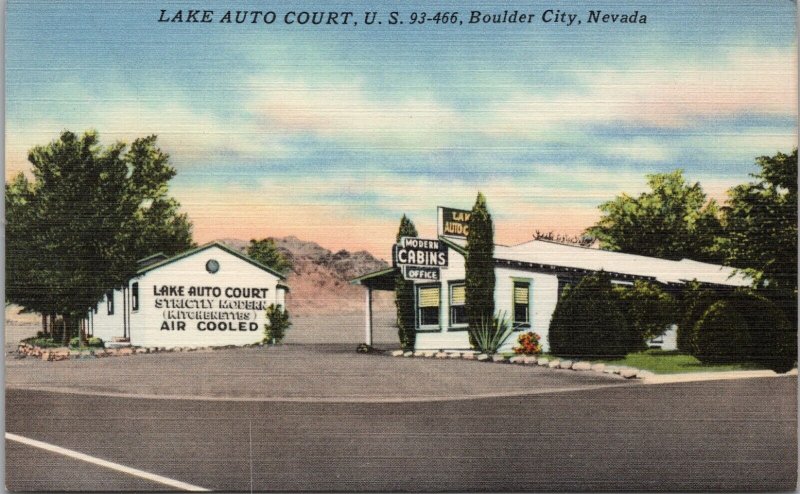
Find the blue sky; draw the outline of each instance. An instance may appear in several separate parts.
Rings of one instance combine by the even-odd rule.
[[[171,187],[194,222],[199,242],[224,236],[253,237],[294,234],[333,248],[366,248],[385,257],[400,214],[409,213],[425,236],[435,235],[435,206],[469,207],[478,189],[486,193],[497,223],[497,241],[512,243],[527,240],[535,229],[576,233],[598,218],[597,205],[624,191],[633,194],[644,190],[645,174],[684,168],[689,179],[699,181],[712,196],[723,199],[725,189],[748,178],[755,157],[796,147],[796,4],[788,0],[737,2],[437,2],[436,10],[419,1],[384,9],[381,2],[326,2],[315,10],[364,12],[397,10],[405,20],[412,11],[458,11],[465,21],[471,10],[541,12],[550,9],[577,13],[581,26],[536,22],[524,25],[285,26],[280,20],[286,11],[311,9],[296,2],[210,2],[216,21],[227,10],[274,10],[279,16],[275,24],[158,24],[161,8],[171,13],[188,6],[178,2],[21,2],[10,0],[7,7],[6,71],[7,125],[6,177],[24,169],[27,148],[54,139],[60,130],[97,129],[107,143],[156,132],[179,172]],[[646,25],[586,24],[587,11],[647,14]]]

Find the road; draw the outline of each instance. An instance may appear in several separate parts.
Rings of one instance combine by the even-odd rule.
[[[797,377],[775,378],[643,386],[616,386],[524,396],[413,402],[336,403],[154,399],[63,394],[21,389],[7,389],[7,431],[208,489],[229,491],[272,490],[353,491],[403,490],[426,491],[635,490],[687,491],[706,490],[794,490],[797,476]],[[6,440],[7,454],[7,487],[12,490],[125,489],[163,490],[168,488],[122,474]]]

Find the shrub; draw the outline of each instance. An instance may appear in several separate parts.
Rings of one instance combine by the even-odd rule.
[[[694,355],[703,363],[730,362],[749,362],[781,372],[786,372],[794,366],[797,357],[796,340],[796,331],[780,309],[771,301],[755,292],[740,289],[721,300],[711,305],[694,327]]]
[[[505,342],[512,333],[513,329],[506,317],[505,313],[489,319],[483,317],[480,324],[474,327],[471,325],[469,329],[471,343],[473,347],[482,352],[488,354],[494,354]]]
[[[527,355],[536,355],[541,353],[540,337],[538,334],[529,331],[519,335],[518,340],[519,345],[513,348],[513,350],[516,354]]]
[[[21,342],[32,346],[36,346],[42,348],[51,348],[60,347],[61,345],[52,338],[46,337],[32,337],[21,340]]]
[[[286,331],[290,328],[291,324],[288,311],[280,306],[275,304],[272,304],[267,308],[266,315],[268,321],[266,325],[265,324],[264,342],[274,344],[279,343],[285,336]]]
[[[614,286],[614,291],[619,298],[622,310],[630,329],[640,335],[643,342],[662,335],[671,323],[675,322],[675,300],[670,294],[665,292],[658,286],[652,283],[637,280],[633,286]]]
[[[608,275],[602,271],[584,277],[576,286],[564,292],[557,305],[551,320],[548,338],[551,352],[557,355],[575,357],[623,357],[628,353],[642,349],[645,345],[641,335],[630,329],[619,305],[618,299],[614,292]]]
[[[679,297],[677,305],[680,318],[678,323],[677,338],[677,346],[680,351],[691,355],[694,351],[694,329],[698,322],[711,305],[720,300],[720,296],[715,291],[702,287],[698,282],[692,281],[685,285]]]
[[[104,343],[102,339],[95,337],[88,337],[86,343],[86,348],[100,348],[104,347]],[[80,348],[80,338],[78,337],[70,338],[69,345],[70,348]]]

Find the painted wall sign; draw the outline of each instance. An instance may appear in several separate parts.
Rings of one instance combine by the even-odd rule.
[[[208,286],[153,285],[153,309],[160,310],[163,319],[160,326],[160,331],[184,331],[191,329],[202,331],[257,331],[261,328],[257,321],[258,313],[266,310],[269,305],[266,298],[269,289],[261,287],[230,287]]]
[[[462,238],[466,238],[468,233],[468,223],[472,212],[468,210],[463,210],[445,207],[438,207],[439,220],[438,223],[440,235]]]
[[[424,239],[416,237],[402,237],[399,244],[395,244],[393,250],[393,261],[395,266],[408,266],[406,265],[446,268],[448,265],[448,248],[438,240],[432,239]]]
[[[404,278],[408,280],[440,281],[440,268],[436,267],[403,266],[402,270]]]

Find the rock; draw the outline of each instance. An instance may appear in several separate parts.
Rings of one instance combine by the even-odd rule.
[[[573,361],[569,360],[561,360],[559,366],[559,368],[564,369],[571,369],[573,365]]]
[[[652,372],[647,370],[641,370],[641,369],[637,372],[636,377],[640,379],[646,379],[655,376],[655,373]]]
[[[617,373],[619,372],[619,368],[615,366],[606,366],[603,370],[604,373],[611,374]]]
[[[524,358],[524,363],[527,364],[536,364],[538,359],[536,356],[527,356],[525,357]]]
[[[548,359],[544,358],[540,358],[537,360],[537,364],[540,366],[548,366],[550,362]]]
[[[41,360],[45,361],[49,361],[50,359],[50,352],[46,351],[41,353]]]
[[[620,370],[620,375],[625,378],[635,378],[638,372],[638,369],[630,368],[625,368]]]
[[[558,368],[560,365],[560,360],[556,359],[549,362],[548,365],[549,368]]]
[[[436,358],[443,359],[448,357],[447,353],[443,352],[438,352],[433,356]]]
[[[476,358],[479,361],[486,361],[490,359],[490,358],[488,355],[484,354],[478,354]]]
[[[496,354],[492,356],[492,361],[495,362],[504,362],[506,361],[506,357],[502,355],[498,354]]]
[[[606,364],[602,363],[596,363],[591,365],[591,370],[597,372],[603,372],[606,366]]]
[[[450,352],[452,353],[448,353],[448,357],[452,359],[456,359],[461,358],[461,353],[459,352]]]
[[[403,353],[403,357],[411,357],[413,356],[413,352],[411,351],[407,351]]]
[[[424,352],[420,351],[414,351],[413,354],[414,357],[422,357],[424,356]]]
[[[464,353],[461,358],[465,360],[475,360],[476,356],[474,353]]]
[[[395,357],[399,357],[403,355],[404,352],[401,350],[396,350],[391,352],[391,356]]]
[[[129,348],[123,348],[117,349],[117,355],[122,356],[128,356],[133,354],[133,349],[128,347]]]
[[[578,361],[580,362],[576,362],[572,365],[572,369],[578,371],[587,371],[591,369],[591,364],[588,362],[582,361]]]
[[[431,358],[435,356],[437,352],[433,351],[423,351],[422,353],[423,357],[427,358]]]
[[[514,356],[509,359],[509,362],[515,364],[524,363],[525,357],[521,356]]]

